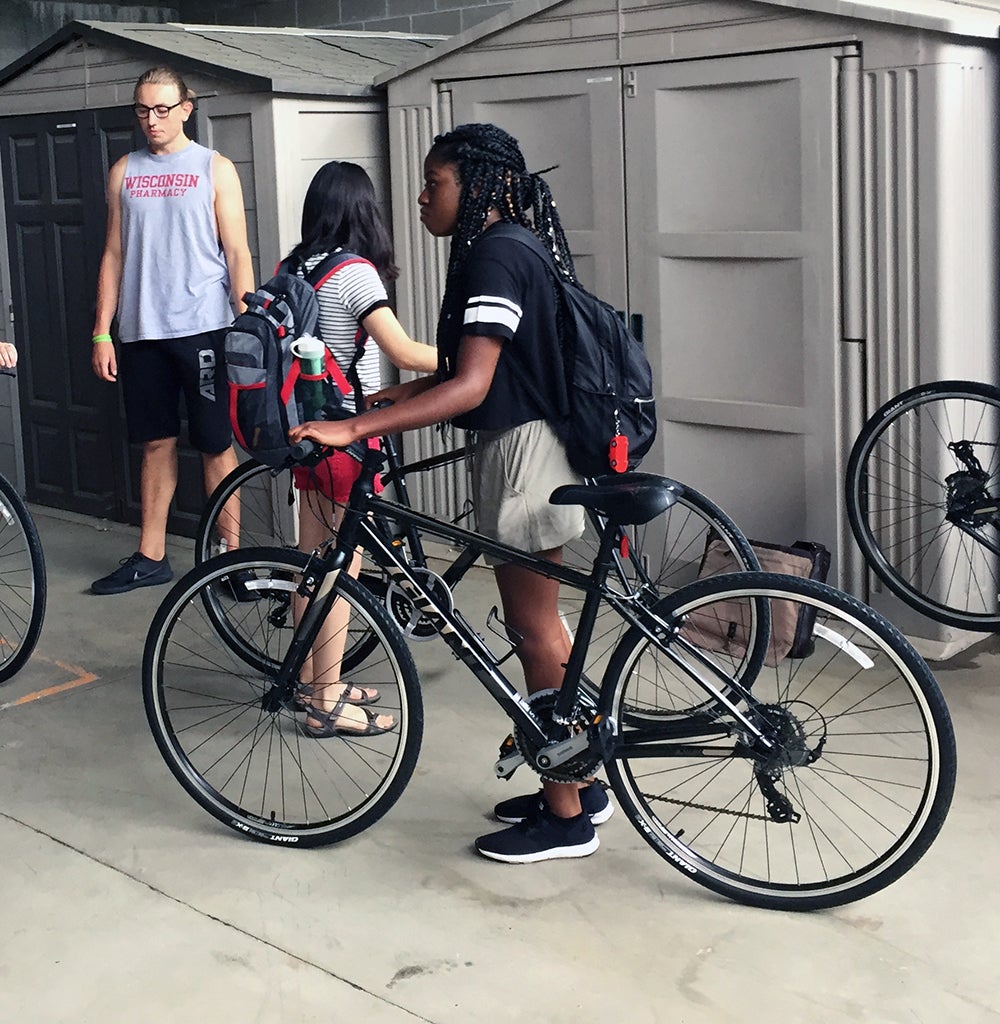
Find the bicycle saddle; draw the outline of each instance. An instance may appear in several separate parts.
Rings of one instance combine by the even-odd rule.
[[[680,487],[675,481],[652,474],[640,473],[628,473],[602,476],[589,483],[565,485],[556,488],[550,497],[550,503],[562,505],[579,505],[597,512],[618,524],[635,525],[646,523],[670,507],[680,494]]]

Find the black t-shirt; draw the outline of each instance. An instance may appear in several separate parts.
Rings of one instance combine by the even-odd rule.
[[[455,374],[459,343],[465,334],[501,338],[502,349],[490,389],[481,405],[453,419],[454,425],[464,429],[501,430],[539,419],[554,421],[566,416],[567,403],[562,362],[558,343],[556,286],[541,257],[516,240],[494,234],[488,229],[473,242],[462,273],[461,286],[442,310],[437,336],[441,367],[446,378]]]

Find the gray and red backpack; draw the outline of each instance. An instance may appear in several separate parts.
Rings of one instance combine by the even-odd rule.
[[[239,445],[257,461],[275,467],[289,464],[292,449],[287,430],[304,422],[304,411],[295,385],[299,379],[322,380],[327,407],[338,408],[349,393],[360,393],[353,369],[364,347],[365,335],[359,327],[355,357],[346,375],[325,348],[325,374],[305,379],[290,346],[299,338],[317,334],[319,317],[318,289],[344,264],[360,257],[342,250],[325,257],[311,272],[300,266],[295,270],[285,261],[279,265],[273,277],[243,299],[247,306],[226,333],[225,354],[230,391],[230,418],[234,436]]]

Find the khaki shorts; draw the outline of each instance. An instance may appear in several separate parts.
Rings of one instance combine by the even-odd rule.
[[[570,467],[563,444],[546,421],[532,421],[504,431],[479,431],[472,466],[472,485],[478,531],[486,536],[522,550],[534,553],[557,548],[581,536],[585,529],[584,509],[579,506],[552,505],[549,500],[552,490],[563,484],[581,483],[583,478]],[[497,564],[496,560],[487,558],[488,564]]]

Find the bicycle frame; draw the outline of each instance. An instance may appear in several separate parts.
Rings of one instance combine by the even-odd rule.
[[[544,748],[550,741],[544,724],[500,668],[500,661],[451,601],[447,604],[418,578],[382,525],[387,520],[409,531],[429,534],[462,547],[474,560],[482,553],[529,569],[587,595],[552,717],[557,724],[568,724],[577,703],[584,661],[599,608],[604,601],[682,668],[685,662],[664,641],[670,638],[724,685],[720,688],[699,675],[694,679],[710,698],[727,709],[755,740],[769,747],[771,743],[755,722],[736,706],[742,702],[754,707],[749,690],[717,667],[640,599],[642,586],[620,595],[606,584],[615,564],[613,551],[619,525],[608,522],[602,530],[599,550],[591,573],[554,563],[450,523],[441,522],[423,513],[374,493],[374,477],[384,457],[372,449],[365,457],[362,472],[353,487],[334,548],[324,555],[314,552],[318,568],[311,572],[312,561],[303,574],[305,588],[317,585],[275,683],[276,696],[288,692],[336,596],[337,575],[350,564],[359,546],[404,590],[419,612],[433,619],[437,631],[459,661],[467,667],[529,740]],[[596,737],[585,731],[556,745],[553,766],[595,744],[603,761],[610,757],[619,728],[612,715],[611,693],[599,687],[595,719]],[[655,730],[644,729],[645,742],[683,738],[689,735],[731,735],[732,727],[708,720],[667,724]]]

